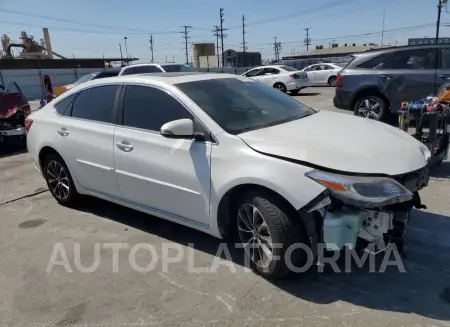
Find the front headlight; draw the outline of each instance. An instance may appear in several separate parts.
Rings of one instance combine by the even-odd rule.
[[[345,203],[359,207],[370,208],[379,207],[411,200],[413,195],[409,190],[393,179],[385,177],[371,177],[349,176],[325,172],[317,170],[314,170],[304,174],[308,177],[332,191],[333,195]]]

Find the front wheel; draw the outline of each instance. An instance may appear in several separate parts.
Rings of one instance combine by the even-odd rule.
[[[355,102],[354,109],[354,115],[374,120],[380,121],[384,121],[388,115],[388,105],[386,101],[382,98],[378,96],[372,95],[367,95],[362,97]]]
[[[282,83],[275,83],[273,87],[282,92],[285,93],[287,92],[287,90],[286,86]]]
[[[252,268],[259,274],[268,279],[278,279],[293,271],[305,271],[308,269],[307,264],[312,265],[312,260],[308,260],[308,253],[303,242],[306,238],[302,231],[298,221],[299,217],[295,217],[290,208],[281,201],[267,193],[256,191],[251,191],[242,196],[237,207],[237,226],[238,234],[248,260]]]

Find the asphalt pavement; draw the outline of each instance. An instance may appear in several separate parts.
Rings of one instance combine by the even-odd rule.
[[[270,282],[245,269],[241,252],[231,249],[228,260],[218,260],[226,257],[218,240],[199,232],[144,214],[96,199],[86,199],[78,209],[71,209],[58,205],[48,192],[44,181],[32,165],[26,153],[9,153],[0,157],[0,250],[0,326],[74,326],[78,327],[209,326],[365,326],[369,327],[390,326],[450,326],[450,252],[438,238],[450,238],[442,234],[450,220],[450,162],[446,162],[434,171],[429,187],[420,192],[428,210],[414,211],[407,233],[406,257],[402,261],[406,272],[399,272],[398,266],[389,267],[385,272],[370,272],[370,267],[354,268],[350,273],[334,272],[299,274],[280,282]],[[306,104],[319,109],[341,111],[332,107],[332,88],[310,88],[295,97]],[[192,271],[192,269],[210,267],[210,272]],[[153,269],[135,269],[153,264]],[[117,249],[117,256],[112,254],[114,245]],[[137,244],[146,244],[136,251]],[[165,266],[169,257],[173,262]]]

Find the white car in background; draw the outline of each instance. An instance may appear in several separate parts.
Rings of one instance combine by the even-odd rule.
[[[311,83],[306,73],[292,67],[285,65],[272,65],[268,66],[262,66],[254,68],[241,75],[252,79],[273,87],[285,93],[289,92],[293,95],[298,94],[300,90],[311,85]]]
[[[310,80],[313,85],[328,85],[331,87],[335,87],[336,85],[338,71],[342,70],[342,67],[335,64],[329,63],[322,63],[320,64],[316,64],[305,67],[302,71],[307,72],[308,76]]]
[[[266,278],[278,278],[298,267],[319,262],[317,252],[320,245],[336,250],[355,246],[357,238],[376,244],[376,251],[384,250],[391,241],[400,247],[411,209],[420,205],[419,190],[428,184],[427,160],[431,154],[427,147],[400,129],[375,121],[328,111],[316,111],[289,96],[248,78],[229,74],[170,73],[154,75],[135,75],[96,80],[76,86],[28,117],[25,122],[28,150],[34,165],[41,171],[54,198],[63,205],[75,205],[81,194],[94,196],[200,230],[220,238],[238,238],[254,268]],[[312,257],[302,250],[295,251],[299,243],[310,247]]]
[[[162,64],[136,64],[123,67],[119,73],[119,76],[126,75],[140,74],[147,73],[151,73],[174,72],[195,72],[194,68],[188,65],[183,64],[167,63]]]

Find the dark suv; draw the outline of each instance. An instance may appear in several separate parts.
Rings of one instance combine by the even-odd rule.
[[[391,113],[395,114],[400,110],[401,102],[417,100],[424,97],[434,95],[443,91],[450,83],[450,44],[445,45],[427,45],[394,47],[369,51],[353,55],[353,59],[338,73],[335,95],[333,102],[337,108],[353,110],[356,115],[383,121],[387,121]]]

